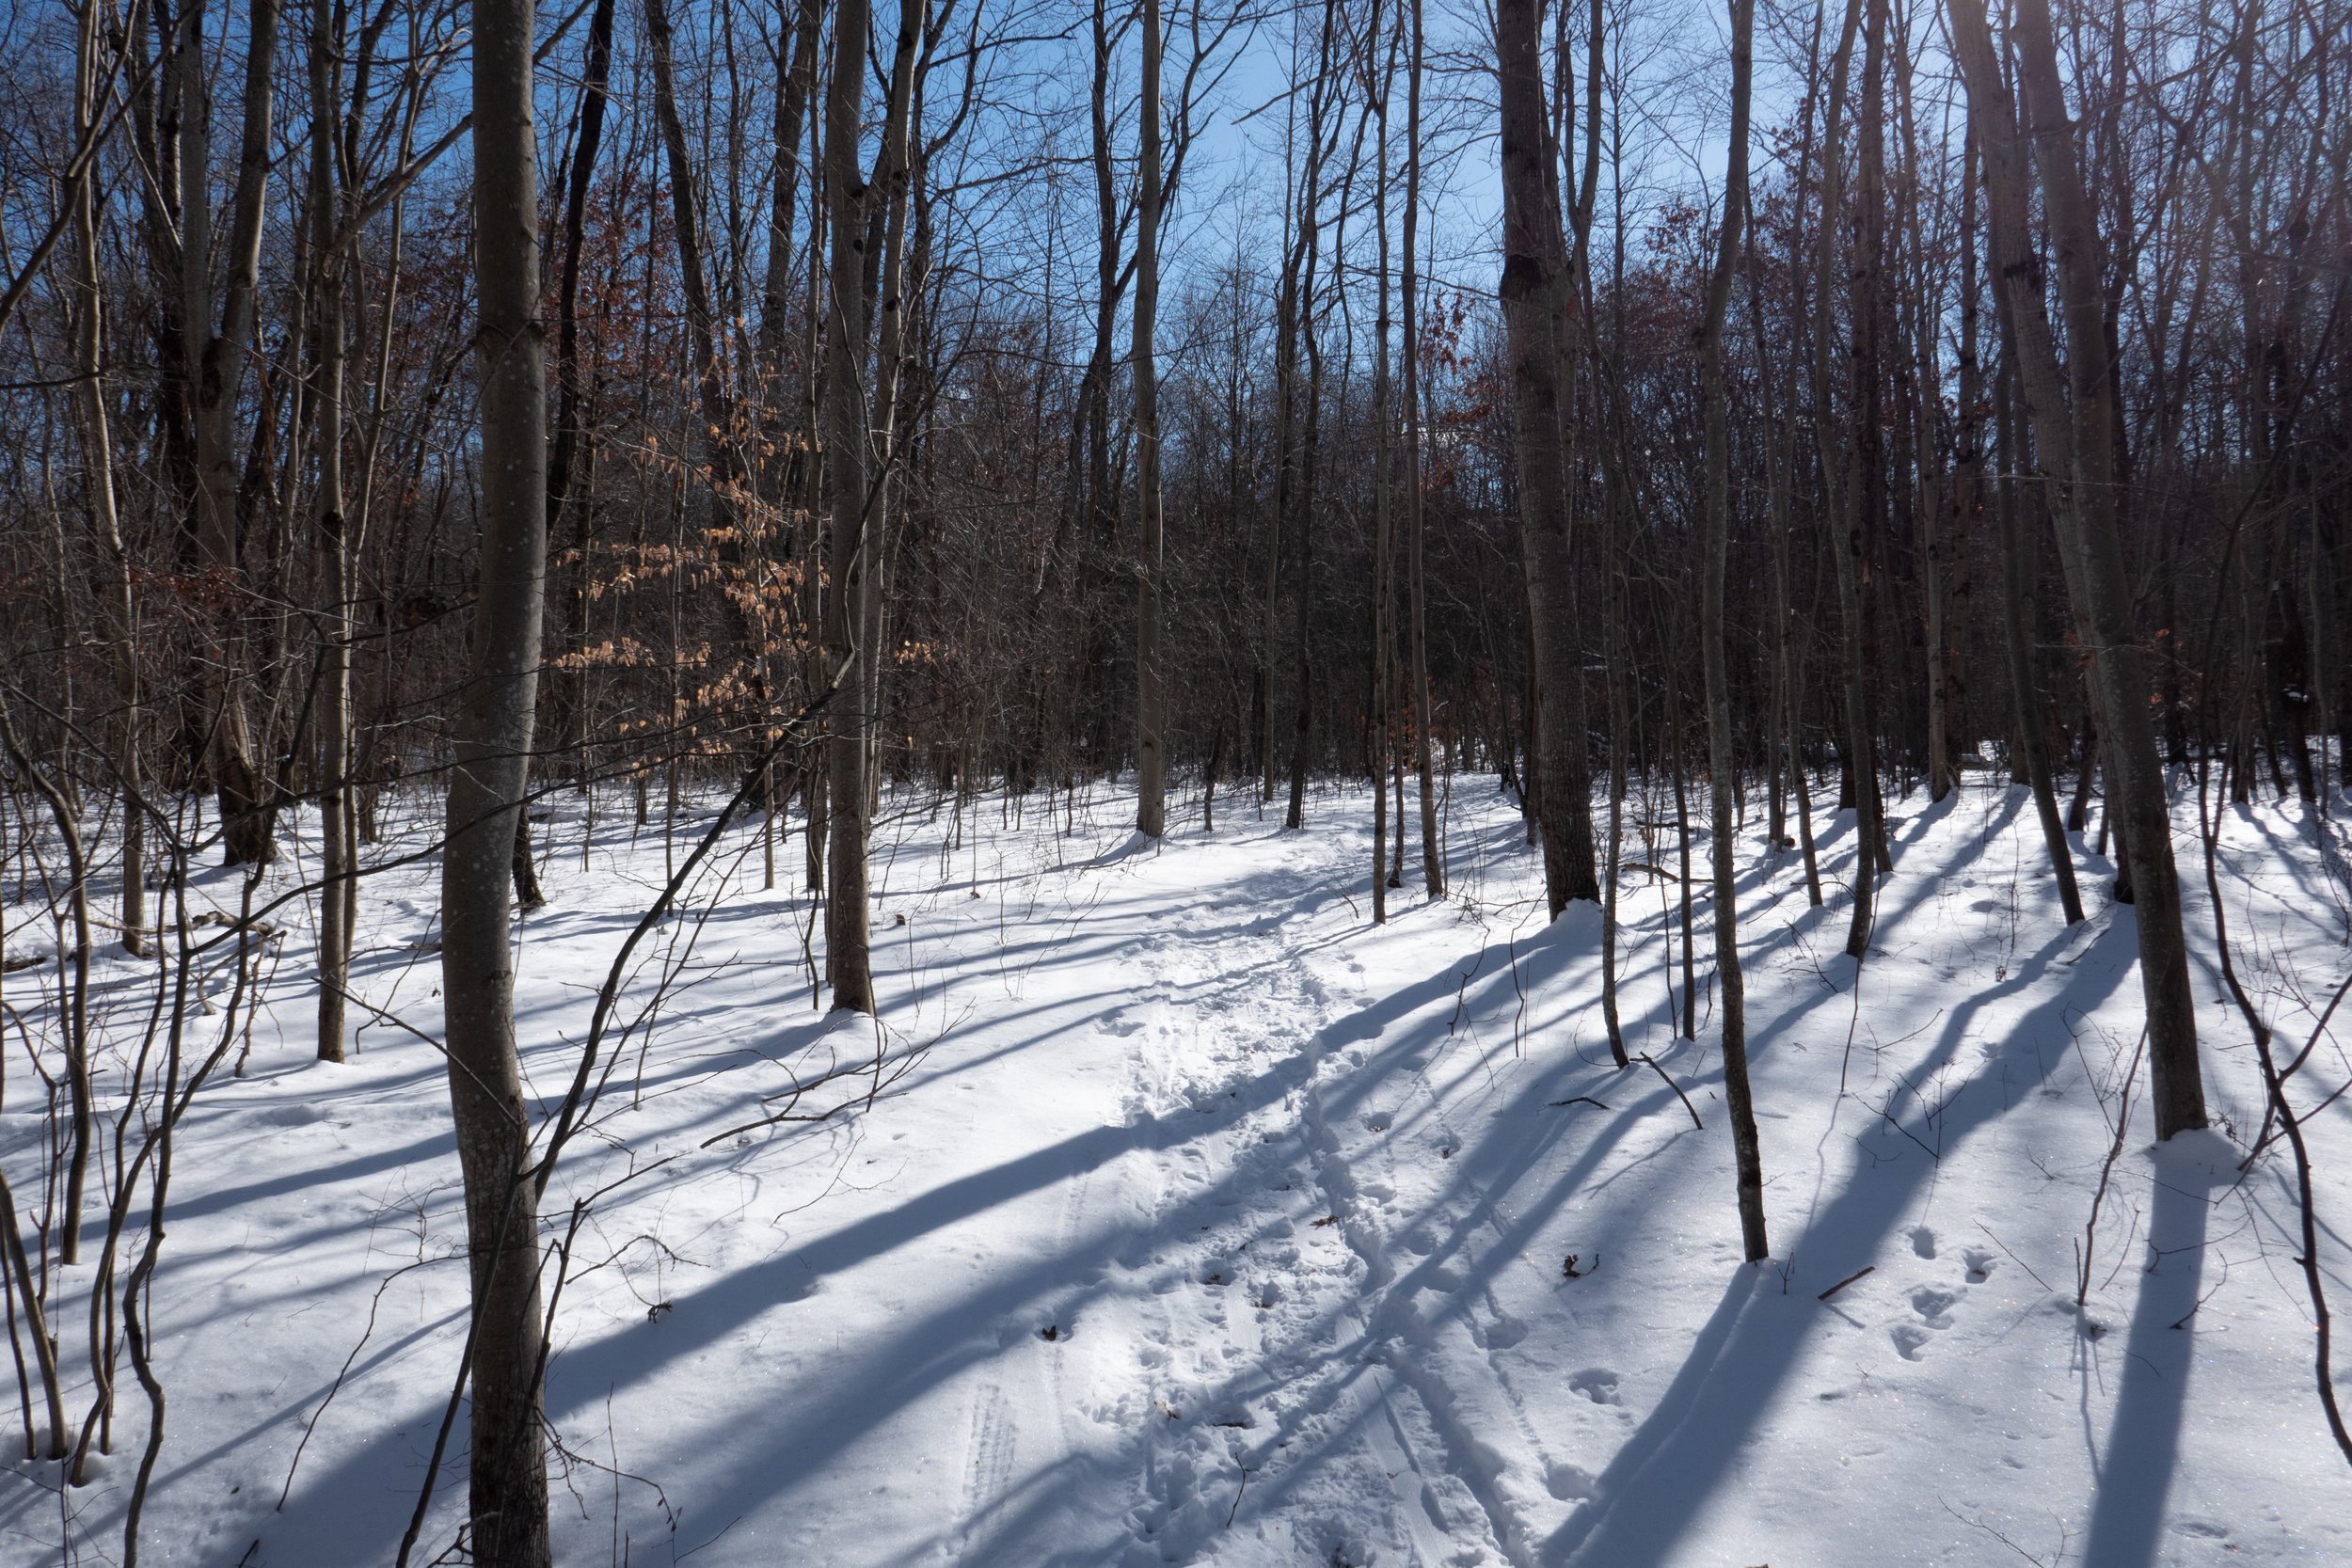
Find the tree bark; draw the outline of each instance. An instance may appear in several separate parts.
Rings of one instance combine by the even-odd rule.
[[[1165,832],[1166,718],[1162,690],[1161,607],[1163,570],[1160,432],[1154,341],[1159,280],[1158,235],[1163,202],[1161,111],[1162,26],[1159,0],[1143,0],[1142,82],[1139,112],[1141,139],[1133,341],[1133,369],[1140,536],[1136,580],[1136,711],[1137,832],[1156,840]]]
[[[550,1554],[541,1415],[542,1316],[534,1188],[515,1031],[510,862],[533,735],[546,552],[546,392],[539,277],[539,213],[532,110],[532,0],[476,0],[473,40],[476,284],[480,315],[476,350],[481,392],[481,560],[471,672],[457,709],[442,882],[442,963],[450,1086],[466,1195],[473,1305],[470,1508],[473,1560],[486,1568],[548,1568]]]
[[[211,272],[210,118],[205,78],[204,0],[188,0],[175,60],[183,121],[180,154],[182,297],[197,475],[195,532],[199,561],[227,608],[204,670],[206,765],[216,793],[226,864],[262,863],[274,859],[275,788],[258,761],[247,711],[250,674],[244,618],[248,602],[242,562],[236,427],[239,390],[253,332],[269,167],[278,0],[248,0],[241,135],[224,282],[216,325]]]
[[[2066,925],[2077,924],[2085,917],[2067,831],[2058,804],[2045,721],[2045,705],[2035,676],[2030,641],[2036,573],[2034,543],[2040,531],[2025,523],[2018,482],[2026,471],[2012,395],[2014,372],[2010,353],[2005,351],[1995,377],[1996,419],[2004,467],[1996,507],[2003,555],[2003,612],[2005,651],[2010,681],[2016,743],[2022,753],[2026,776],[2058,887]]]
[[[1709,745],[1714,945],[1721,1009],[1725,1095],[1735,1147],[1738,1201],[1746,1257],[1752,1262],[1768,1256],[1759,1150],[1745,1051],[1743,981],[1738,948],[1734,808],[1738,768],[1724,646],[1725,594],[1729,498],[1729,438],[1723,359],[1723,340],[1746,201],[1754,0],[1731,0],[1732,100],[1723,220],[1708,292],[1699,348],[1704,420],[1705,464],[1703,521],[1702,657]]]
[[[1389,879],[1384,866],[1388,828],[1387,779],[1391,761],[1391,704],[1393,687],[1393,489],[1395,477],[1391,433],[1391,289],[1389,108],[1394,68],[1394,31],[1385,26],[1376,4],[1366,47],[1365,74],[1374,97],[1371,108],[1376,123],[1374,217],[1376,240],[1375,361],[1371,413],[1374,428],[1374,548],[1371,626],[1368,759],[1375,806],[1371,891],[1374,925],[1387,923]],[[1384,55],[1380,43],[1385,31],[1391,43]]]
[[[1831,389],[1834,288],[1839,265],[1838,231],[1844,201],[1842,150],[1843,106],[1863,0],[1849,0],[1834,61],[1825,128],[1812,364],[1814,416],[1840,611],[1845,723],[1838,739],[1850,779],[1858,784],[1874,774],[1874,748],[1868,711],[1852,441],[1842,432]],[[1867,952],[1875,907],[1876,847],[1880,832],[1876,789],[1857,787],[1854,793],[1856,837],[1852,911],[1845,951],[1858,959]]]
[[[2152,1087],[2159,1138],[2207,1125],[2167,796],[2147,697],[2149,689],[2115,515],[2115,397],[2101,284],[2101,248],[2066,110],[2046,0],[2018,0],[2013,35],[2026,121],[2021,126],[1979,0],[1954,0],[1952,29],[1984,155],[1996,277],[2007,297],[2022,394],[2062,551],[2079,639],[2091,655],[2110,795],[2134,894],[2148,1022]],[[2061,380],[2057,335],[2048,317],[2045,278],[2029,227],[2029,154],[2038,166],[2066,324],[2066,381]]]
[[[103,376],[104,316],[98,247],[101,182],[85,178],[72,190],[72,265],[75,402],[84,450],[85,487],[92,529],[106,573],[98,594],[117,708],[109,728],[122,815],[122,881],[119,909],[123,948],[135,958],[145,955],[145,816],[139,747],[141,701],[132,562],[123,534],[112,464],[113,442]],[[85,5],[77,29],[75,122],[77,142],[88,134],[97,118],[102,13],[97,5]]]
[[[1571,282],[1546,119],[1537,0],[1499,0],[1495,11],[1500,83],[1505,258],[1500,286],[1507,336],[1519,487],[1520,532],[1536,690],[1536,808],[1550,912],[1555,917],[1574,899],[1597,900],[1590,803],[1582,660],[1570,573],[1571,520],[1566,471],[1561,362]]]
[[[345,1056],[345,1001],[353,943],[357,840],[353,788],[352,645],[357,562],[344,511],[343,441],[346,341],[344,303],[346,245],[339,131],[340,67],[344,42],[337,0],[312,0],[309,64],[311,108],[310,212],[312,279],[317,310],[312,396],[318,429],[314,504],[317,534],[328,572],[328,600],[323,615],[318,746],[322,880],[319,929],[316,1053],[321,1061],[341,1062]]]
[[[1418,233],[1421,174],[1422,106],[1424,46],[1422,0],[1408,0],[1410,36],[1407,90],[1406,160],[1401,289],[1402,392],[1406,423],[1405,447],[1406,541],[1409,628],[1409,668],[1422,868],[1425,890],[1433,900],[1445,895],[1445,877],[1439,843],[1431,752],[1432,705],[1429,681],[1424,560],[1425,517],[1422,461],[1422,394],[1420,387]]]

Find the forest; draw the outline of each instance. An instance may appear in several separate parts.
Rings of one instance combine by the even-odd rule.
[[[20,0],[0,12],[0,1564],[1199,1564],[1632,1568],[2352,1561],[2352,1352],[2332,1333],[2352,1258],[2352,6],[2331,0]]]

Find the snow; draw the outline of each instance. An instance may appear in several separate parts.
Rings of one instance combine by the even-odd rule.
[[[1327,790],[1290,833],[1230,796],[1206,834],[1193,797],[1163,847],[1134,839],[1123,795],[939,808],[924,791],[887,799],[874,859],[878,1024],[815,1010],[795,836],[768,892],[751,826],[647,947],[622,1015],[668,991],[617,1049],[615,1078],[547,1196],[551,1240],[579,1213],[549,1373],[558,1561],[731,1564],[1769,1564],[2352,1562],[2352,1482],[2321,1421],[2285,1152],[2238,1172],[2263,1107],[2251,1047],[2215,974],[2189,799],[2181,816],[2213,1132],[2154,1146],[2142,1083],[2091,1240],[2083,1309],[2077,1263],[2141,1022],[2131,911],[2064,928],[2026,796],[1979,778],[1943,806],[1901,802],[1874,947],[1856,985],[1840,895],[1809,911],[1796,857],[1742,842],[1742,949],[1773,1259],[1742,1264],[1710,1006],[1692,1044],[1671,1034],[1665,897],[1628,878],[1624,1008],[1629,1038],[1691,1096],[1702,1131],[1657,1071],[1611,1067],[1597,1003],[1597,917],[1544,925],[1539,869],[1504,804],[1460,780],[1448,826],[1454,897],[1394,893],[1387,927],[1368,925],[1369,797]],[[348,1066],[312,1063],[307,926],[285,938],[244,1072],[203,1090],[180,1137],[154,1310],[170,1407],[142,1560],[265,1568],[389,1562],[421,1484],[465,1331],[462,1221],[437,1030],[432,865],[419,862],[366,884],[356,990],[417,1033],[369,1020]],[[518,1003],[529,1090],[550,1106],[569,1082],[596,984],[669,868],[661,833],[601,813],[583,863],[579,803],[560,795],[542,832],[551,907],[523,923]],[[2231,812],[2223,866],[2240,972],[2296,1049],[2346,966],[2344,830],[2298,805]],[[14,1456],[0,1487],[0,1562],[115,1561],[146,1408],[127,1377],[113,1455],[84,1488]],[[2352,1101],[2312,1123],[2324,1221],[2352,1213]],[[463,1517],[461,1419],[416,1560],[448,1548]],[[0,1158],[29,1174],[39,1129],[21,1069],[0,1115]],[[2328,1040],[2299,1089],[2306,1106],[2352,1072]],[[2341,1229],[2324,1243],[2329,1289],[2352,1302]],[[1823,847],[1833,882],[1852,859],[1845,817]],[[421,801],[381,858],[430,840]],[[82,1307],[56,1314],[72,1370]],[[2087,895],[2112,874],[2085,855]]]

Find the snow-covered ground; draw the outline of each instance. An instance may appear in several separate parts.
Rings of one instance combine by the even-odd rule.
[[[1634,1067],[1611,1068],[1597,1001],[1598,922],[1578,911],[1549,929],[1516,814],[1467,779],[1449,811],[1454,897],[1398,894],[1385,929],[1368,923],[1369,798],[1330,792],[1290,834],[1229,797],[1210,835],[1192,798],[1162,847],[1132,842],[1124,796],[937,814],[923,793],[886,800],[874,869],[880,1027],[815,1008],[795,835],[766,892],[752,828],[645,951],[627,1016],[671,979],[548,1196],[552,1236],[582,1199],[549,1370],[559,1562],[742,1565],[1442,1564],[1746,1565],[2352,1563],[2352,1478],[2321,1422],[2284,1150],[2239,1175],[2263,1103],[2247,1033],[2218,988],[2188,801],[2182,817],[2213,1132],[2156,1148],[2140,1093],[2094,1230],[2086,1234],[2141,1025],[2134,929],[2086,855],[2087,927],[2064,928],[2026,796],[1976,774],[1952,801],[1895,808],[1896,868],[1858,987],[1839,894],[1810,911],[1796,858],[1743,843],[1742,946],[1773,1260],[1741,1264],[1701,908],[1699,1041],[1668,1024],[1670,883],[1628,877],[1625,1014]],[[246,1071],[204,1089],[179,1139],[154,1312],[170,1416],[143,1535],[146,1561],[272,1568],[389,1563],[417,1499],[464,1336],[463,1236],[437,1027],[432,867],[420,863],[366,884],[357,990],[419,1033],[371,1021],[349,1066],[311,1062],[305,922],[275,965]],[[584,858],[577,804],[554,798],[546,910],[524,923],[519,962],[529,1087],[550,1103],[569,1082],[596,985],[667,869],[662,839],[606,803]],[[2223,869],[2240,971],[2297,1048],[2351,960],[2344,829],[2296,806],[2231,813]],[[113,1561],[146,1407],[127,1380],[114,1455],[84,1489],[12,1454],[0,1488],[0,1562]],[[2352,1099],[2312,1124],[2330,1289],[2352,1303]],[[416,1560],[446,1550],[463,1516],[461,1419]],[[36,1128],[15,1040],[0,1154],[29,1171]],[[2298,1086],[2305,1105],[2352,1076],[2344,1050],[2324,1041]],[[823,1084],[769,1126],[794,1083],[882,1055],[884,1074]],[[1833,881],[1851,861],[1845,820],[1823,846]]]

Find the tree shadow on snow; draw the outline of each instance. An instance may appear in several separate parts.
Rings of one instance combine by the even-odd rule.
[[[2121,1382],[2105,1454],[2096,1456],[2094,1497],[2083,1568],[2145,1568],[2157,1560],[2167,1499],[2176,1463],[2195,1346],[2195,1322],[2213,1193],[2230,1186],[2235,1151],[2216,1133],[2185,1133],[2155,1150],[2153,1192],[2146,1239],[2153,1263],[2142,1269],[2121,1366]]]
[[[1708,1497],[1732,1473],[1799,1359],[1818,1320],[1808,1296],[1783,1294],[1761,1269],[1739,1269],[1661,1401],[1611,1461],[1587,1501],[1540,1547],[1542,1563],[1606,1568],[1665,1568]],[[2075,964],[2075,974],[2018,1021],[2005,1041],[1945,1103],[1942,1147],[1947,1154],[2002,1116],[2010,1097],[1992,1094],[1986,1077],[2019,1070],[2030,1091],[2064,1054],[2033,1049],[2042,1031],[2062,1030],[2065,1014],[2095,1008],[2133,971],[2137,957],[2136,925],[2122,918],[2109,927]],[[1922,1157],[1857,1169],[1835,1198],[1810,1215],[1788,1258],[1816,1258],[1806,1277],[1835,1278],[1868,1260],[1938,1166]],[[1923,1075],[1952,1063],[1973,1019],[1989,1005],[2027,990],[2044,976],[2066,943],[2061,933],[2009,979],[1956,1008],[1920,1070]]]

